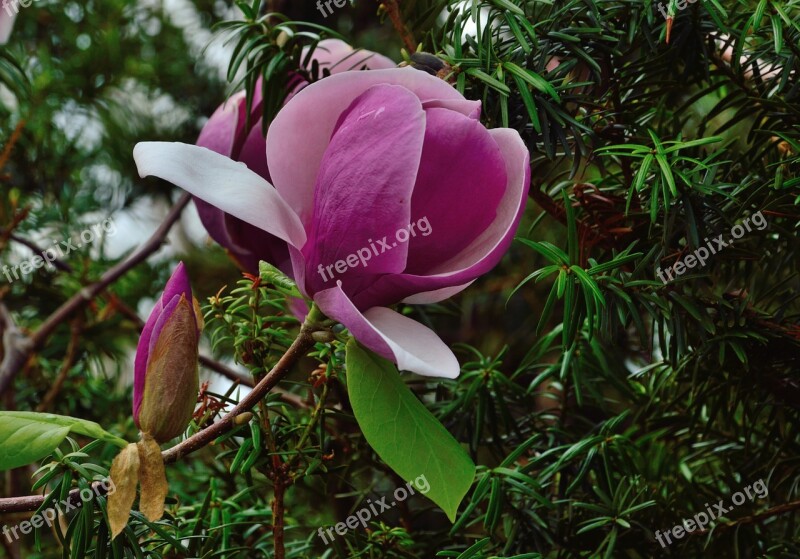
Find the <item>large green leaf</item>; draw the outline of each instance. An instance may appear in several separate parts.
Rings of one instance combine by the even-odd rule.
[[[48,455],[71,433],[82,435],[106,441],[121,447],[126,446],[127,442],[103,430],[97,423],[60,415],[29,412],[7,411],[0,411],[0,471],[14,468],[29,464]]]
[[[459,506],[475,477],[475,465],[462,447],[406,386],[395,366],[390,362],[359,346],[355,341],[348,342],[346,359],[348,391],[353,411],[366,439],[384,461],[407,482],[424,475],[431,489],[425,495],[443,509],[450,520],[454,521]]]

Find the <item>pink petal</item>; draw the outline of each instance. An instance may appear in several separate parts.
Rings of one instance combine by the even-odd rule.
[[[288,102],[271,124],[267,137],[267,158],[270,162],[270,171],[277,190],[306,224],[310,224],[313,214],[314,189],[319,168],[339,116],[356,98],[372,86],[380,84],[391,84],[400,85],[410,90],[423,102],[439,99],[464,99],[454,88],[442,80],[412,68],[395,68],[362,72],[349,72],[333,75],[308,86]]]
[[[460,285],[448,287],[426,292],[417,293],[406,298],[401,302],[408,304],[427,304],[436,303],[447,299],[459,293],[471,285],[473,281]]]
[[[303,252],[307,262],[306,288],[312,293],[332,287],[333,277],[342,280],[348,293],[380,274],[400,273],[405,269],[408,243],[400,243],[375,255],[373,245],[386,237],[391,244],[396,231],[407,226],[411,212],[412,196],[425,135],[425,114],[417,97],[406,88],[392,85],[377,85],[360,95],[342,115],[321,163],[316,185],[314,216],[308,242]],[[365,257],[363,261],[355,256],[359,250]],[[342,264],[339,271],[332,267],[338,263]]]
[[[458,361],[452,352],[432,330],[411,319],[384,307],[373,307],[362,314],[347,297],[339,285],[316,294],[314,300],[325,315],[342,323],[358,341],[376,353],[395,362],[400,370],[405,370],[432,377],[456,378],[460,371]]]
[[[187,271],[183,262],[179,262],[166,284],[163,292],[156,302],[144,326],[138,342],[134,365],[134,401],[133,412],[134,418],[138,423],[138,414],[145,386],[146,368],[150,352],[161,329],[157,324],[159,320],[165,314],[165,307],[175,301],[179,301],[182,294],[188,301],[192,301],[192,291]]]
[[[456,112],[440,108],[434,108],[426,111],[427,122],[422,157],[412,199],[412,223],[423,220],[425,234],[419,231],[409,239],[409,253],[407,273],[423,275],[441,263],[460,254],[486,229],[495,221],[497,209],[507,187],[507,178],[504,159],[499,147],[481,123]]]
[[[0,45],[7,43],[13,28],[15,20],[18,14],[19,4],[4,4],[2,10],[0,10]],[[9,11],[14,8],[15,6],[17,11],[9,15]]]
[[[438,99],[424,102],[422,107],[426,110],[436,108],[448,109],[456,112],[475,120],[480,119],[481,109],[481,101],[466,100],[468,99]]]
[[[133,417],[138,427],[138,414],[142,399],[145,385],[146,373],[146,366],[149,353],[149,349],[150,341],[154,327],[163,308],[160,297],[156,303],[144,326],[138,342],[135,357],[134,370],[133,411]]]
[[[312,59],[317,61],[322,69],[328,68],[333,74],[345,71],[360,70],[365,67],[371,70],[394,68],[398,65],[387,57],[367,50],[355,49],[347,43],[339,39],[326,39],[319,42],[314,51]],[[301,60],[305,60],[309,47],[304,47]]]
[[[508,185],[497,210],[497,217],[491,225],[461,253],[438,265],[425,274],[384,275],[366,291],[353,296],[354,303],[360,308],[368,308],[388,299],[400,300],[417,294],[465,284],[486,273],[496,265],[508,249],[524,210],[530,179],[529,152],[516,131],[509,129],[495,129],[488,131],[499,147],[505,160]],[[435,234],[435,225],[430,223]]]
[[[205,148],[181,143],[157,142],[141,142],[134,147],[134,157],[141,177],[156,176],[174,184],[214,206],[295,246],[304,246],[306,239],[306,234],[298,217],[270,184],[244,165]]]

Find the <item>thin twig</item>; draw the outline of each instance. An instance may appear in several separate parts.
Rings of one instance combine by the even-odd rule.
[[[782,514],[800,509],[800,500],[779,505],[757,514],[741,518],[737,520],[719,524],[713,527],[713,531],[717,531],[724,530],[742,525],[757,523],[765,519]],[[712,529],[704,529],[691,532],[686,532],[692,535],[701,535],[709,533]]]
[[[160,249],[169,232],[191,199],[190,194],[184,193],[167,215],[164,221],[150,238],[137,251],[124,261],[111,268],[96,282],[80,290],[50,315],[31,337],[10,347],[6,346],[7,353],[0,367],[0,394],[5,392],[32,353],[41,348],[53,332],[75,312],[85,306],[115,281]]]
[[[173,463],[194,452],[212,443],[217,438],[235,427],[235,417],[251,409],[286,376],[291,368],[315,343],[311,334],[320,328],[313,318],[307,319],[296,339],[270,371],[230,412],[215,423],[162,453],[165,464]],[[31,495],[0,499],[0,513],[33,511],[39,508],[45,500],[44,495]],[[69,498],[80,501],[79,490],[70,491]]]
[[[45,250],[40,247],[33,242],[10,231],[0,227],[0,237],[5,236],[14,241],[28,248],[35,254],[45,259]],[[63,272],[72,272],[73,268],[68,264],[63,262],[56,258],[46,260],[55,267]]]
[[[239,415],[253,408],[289,371],[296,361],[302,357],[308,349],[315,344],[310,334],[318,328],[315,324],[307,322],[302,328],[298,336],[286,352],[272,369],[228,414],[212,425],[189,438],[172,448],[162,453],[166,464],[172,463],[197,450],[209,444],[215,439],[230,430],[234,425],[234,419]]]
[[[383,0],[381,3],[390,18],[395,29],[403,42],[404,45],[410,54],[416,53],[416,44],[413,36],[411,32],[404,23],[402,17],[399,6],[399,0]]]
[[[4,167],[8,160],[14,147],[18,141],[27,122],[23,119],[17,123],[14,131],[0,154],[0,171]]]
[[[71,330],[71,337],[68,346],[66,355],[56,379],[36,409],[37,412],[45,412],[51,405],[59,393],[65,382],[70,370],[75,363],[78,352],[79,342],[83,329],[82,327],[83,323],[82,317],[78,316],[73,322]]]

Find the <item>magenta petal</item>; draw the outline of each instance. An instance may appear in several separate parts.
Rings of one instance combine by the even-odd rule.
[[[151,340],[153,330],[163,307],[160,297],[156,303],[144,326],[137,345],[134,364],[133,414],[134,420],[138,428],[138,417],[144,391],[146,375],[146,368],[149,352],[150,338]]]
[[[271,181],[266,155],[266,140],[262,133],[262,122],[261,118],[257,118],[249,132],[240,150],[237,160],[246,164],[248,168],[257,173],[268,181]]]
[[[192,294],[190,280],[185,266],[183,262],[179,262],[165,286],[163,294],[161,298],[163,304],[182,294],[186,296],[187,300],[192,301]]]
[[[205,147],[223,155],[229,156],[233,154],[237,136],[244,124],[246,116],[245,92],[239,92],[231,97],[215,111],[201,131],[197,141],[197,145]]]
[[[366,291],[354,296],[353,301],[360,309],[385,303],[387,299],[395,301],[423,293],[466,284],[492,269],[500,260],[510,245],[524,210],[530,179],[529,152],[516,131],[509,129],[494,129],[489,131],[502,152],[505,161],[508,186],[498,207],[496,220],[486,229],[462,252],[437,266],[425,274],[414,274],[387,275],[380,278]]]
[[[322,160],[339,117],[354,100],[372,86],[383,84],[400,85],[411,91],[423,102],[439,99],[464,99],[454,88],[442,80],[412,68],[395,68],[362,72],[345,72],[328,77],[306,87],[287,103],[271,124],[267,137],[267,156],[274,185],[281,195],[297,213],[305,225],[309,227],[314,211],[314,194],[317,176]]]
[[[343,281],[346,293],[359,289],[362,283],[379,274],[399,273],[405,269],[408,243],[393,243],[396,231],[408,226],[411,209],[411,201],[425,133],[425,114],[417,97],[404,87],[380,84],[369,89],[355,100],[342,115],[321,163],[316,186],[313,226],[303,252],[306,258],[306,287],[311,294],[334,285],[331,275]],[[372,246],[385,237],[392,249],[375,254]],[[362,250],[363,260],[357,259],[357,252]],[[331,269],[339,261],[341,270]],[[349,257],[351,264],[345,268],[344,263]]]
[[[164,291],[155,304],[144,326],[138,342],[134,365],[134,394],[133,417],[138,426],[138,414],[144,390],[147,364],[150,352],[160,331],[157,325],[162,317],[169,314],[166,310],[164,302],[178,301],[183,294],[189,302],[193,301],[189,277],[183,262],[179,262],[165,286]]]
[[[461,114],[475,120],[479,119],[481,112],[481,101],[466,100],[468,99],[437,99],[424,102],[423,107],[425,110],[437,108],[447,109]]]
[[[407,274],[423,274],[460,253],[496,220],[496,211],[507,187],[505,163],[500,148],[480,122],[447,109],[435,108],[426,111],[427,123],[422,157],[412,199],[412,222],[424,221],[426,234],[418,233],[410,238]]]
[[[314,300],[325,315],[342,323],[360,343],[382,356],[395,362],[400,370],[410,371],[426,376],[452,378],[458,377],[460,369],[458,362],[452,352],[433,331],[411,319],[384,307],[373,307],[362,314],[353,304],[342,290],[340,285],[316,294]]]

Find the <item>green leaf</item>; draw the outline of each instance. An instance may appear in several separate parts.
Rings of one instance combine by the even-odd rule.
[[[430,488],[426,496],[443,509],[452,523],[455,519],[458,508],[475,478],[476,467],[464,449],[407,387],[393,364],[358,345],[352,338],[347,345],[346,364],[348,391],[355,416],[366,439],[381,458],[403,479],[410,482],[424,475]]]
[[[56,449],[67,436],[72,433],[102,440],[124,448],[127,442],[112,435],[104,430],[96,423],[66,416],[31,412],[7,411],[0,411],[0,467],[0,471],[16,468],[32,463],[46,456]]]
[[[556,102],[560,102],[560,98],[556,90],[550,82],[534,72],[524,69],[517,65],[511,62],[506,62],[502,64],[510,73],[520,78],[538,90],[551,96]]]

